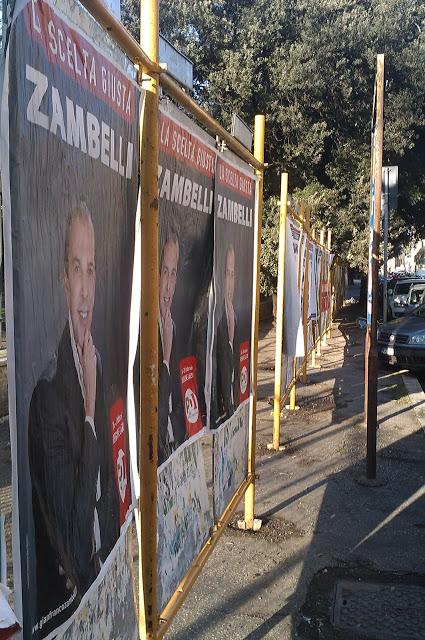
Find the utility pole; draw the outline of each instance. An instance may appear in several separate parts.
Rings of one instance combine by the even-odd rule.
[[[379,245],[381,216],[382,168],[383,130],[384,74],[384,55],[380,53],[377,57],[377,65],[373,109],[371,143],[371,190],[370,213],[370,233],[367,308],[367,323],[365,345],[365,415],[367,430],[367,467],[366,472],[367,480],[376,480],[377,404],[377,388],[378,364],[376,336],[377,332],[377,316]]]

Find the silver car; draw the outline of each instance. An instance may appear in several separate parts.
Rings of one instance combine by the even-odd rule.
[[[411,370],[425,370],[425,304],[422,304],[410,313],[401,318],[386,323],[379,326],[377,334],[378,354],[379,359],[388,364],[393,364],[402,365]]]
[[[404,316],[412,307],[409,310],[410,300],[409,300],[412,289],[416,292],[414,298],[416,304],[420,304],[416,299],[421,286],[425,286],[425,280],[417,278],[412,278],[410,279],[404,279],[400,280],[396,283],[392,292],[392,296],[389,296],[389,305],[392,317],[397,318]]]

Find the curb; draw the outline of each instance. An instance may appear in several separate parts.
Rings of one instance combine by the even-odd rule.
[[[402,375],[402,379],[407,391],[412,408],[416,415],[425,434],[425,393],[417,379],[414,375],[403,373]]]

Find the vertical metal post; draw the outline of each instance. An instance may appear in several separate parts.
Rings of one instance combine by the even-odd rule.
[[[304,352],[303,375],[303,384],[307,383],[308,347],[308,330],[309,308],[309,265],[310,243],[310,209],[308,206],[305,211],[305,216],[304,225],[306,238],[305,261],[303,291],[303,309],[304,341]]]
[[[384,74],[384,55],[377,55],[377,66],[372,134],[371,155],[371,213],[370,226],[371,240],[370,244],[367,324],[365,344],[365,416],[367,428],[367,458],[366,471],[367,479],[372,480],[376,479],[376,442],[377,420],[377,374],[378,364],[376,338],[377,324],[377,308],[379,245],[381,209],[382,165],[383,131]]]
[[[255,317],[253,335],[253,388],[252,417],[248,450],[248,473],[250,477],[250,483],[245,494],[244,528],[248,529],[254,529],[258,528],[257,523],[254,519],[255,477],[256,430],[257,390],[258,346],[259,326],[260,278],[261,235],[262,221],[263,177],[263,170],[255,170],[258,178],[257,223],[256,256],[255,308]],[[265,115],[255,115],[254,138],[254,155],[257,160],[264,164]]]
[[[273,437],[272,448],[277,451],[280,444],[280,430],[281,396],[282,363],[283,343],[284,319],[284,297],[285,275],[286,232],[288,188],[288,173],[281,173],[281,180],[280,206],[279,221],[279,243],[277,297],[276,326],[275,367],[274,400],[273,423]]]
[[[385,169],[385,189],[384,200],[383,223],[384,240],[383,273],[384,278],[383,287],[383,323],[387,322],[388,308],[387,282],[388,274],[387,264],[388,260],[388,238],[389,216],[389,174],[390,170],[387,166]]]
[[[328,228],[327,237],[327,246],[329,253],[328,272],[327,274],[328,286],[329,304],[327,318],[328,316],[327,329],[327,338],[329,339],[331,336],[332,321],[333,313],[333,293],[334,293],[331,280],[331,245],[331,241],[332,231]]]
[[[296,383],[294,380],[294,384],[291,388],[289,398],[289,410],[291,411],[295,411],[296,409]],[[294,372],[294,378],[296,374],[296,359],[295,357]]]
[[[139,635],[141,639],[154,640],[157,636],[158,617],[157,604],[157,473],[158,453],[157,449],[158,431],[158,285],[159,281],[158,246],[158,76],[154,75],[150,79],[144,78],[145,96],[141,130],[141,215],[142,269],[140,342],[140,382],[141,386],[140,407],[139,469],[140,475],[140,492],[139,505],[141,540],[139,551]],[[159,35],[158,0],[141,0],[140,15],[141,32],[139,42],[153,62],[158,62],[158,39]]]

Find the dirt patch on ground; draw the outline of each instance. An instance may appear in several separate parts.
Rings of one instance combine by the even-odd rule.
[[[263,519],[261,530],[254,532],[249,530],[245,531],[238,528],[238,520],[242,519],[242,514],[238,517],[236,517],[228,524],[227,535],[241,536],[252,535],[259,539],[274,543],[278,543],[293,538],[299,538],[304,536],[306,532],[298,527],[292,522],[284,519],[278,518]]]

